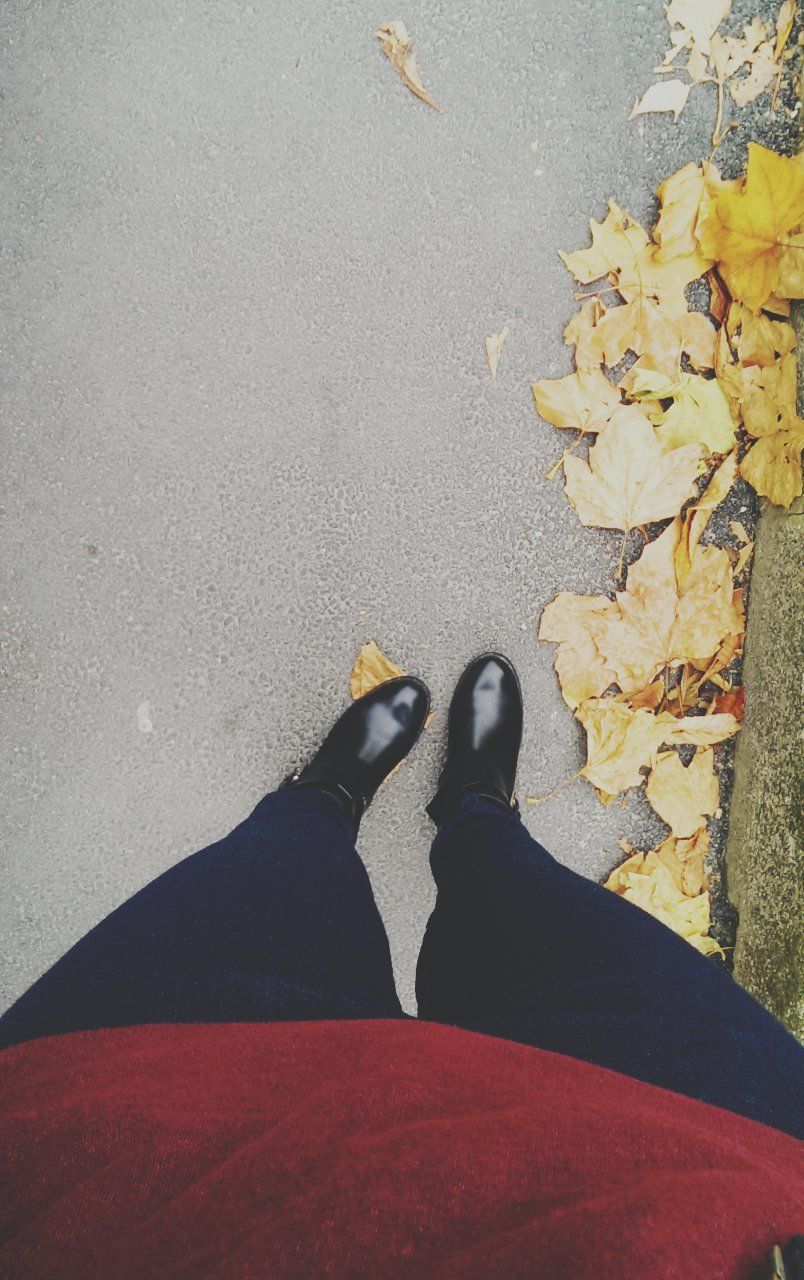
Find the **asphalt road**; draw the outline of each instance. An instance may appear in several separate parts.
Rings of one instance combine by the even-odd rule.
[[[583,529],[548,471],[562,444],[531,408],[529,381],[570,371],[561,333],[576,304],[557,250],[586,244],[588,222],[613,195],[639,218],[652,216],[654,187],[680,164],[706,155],[714,108],[710,89],[699,90],[681,119],[626,120],[667,42],[662,6],[607,0],[411,0],[398,12],[353,0],[305,0],[286,6],[230,0],[74,0],[69,6],[8,0],[3,38],[4,552],[6,723],[14,727],[5,755],[4,994],[9,1001],[108,910],[183,855],[221,836],[312,749],[344,703],[353,656],[368,637],[431,684],[437,714],[423,742],[366,815],[360,844],[391,939],[401,995],[412,1008],[412,967],[434,893],[426,861],[432,829],[422,810],[433,788],[450,690],[464,662],[486,646],[502,649],[518,664],[528,705],[520,790],[546,793],[582,764],[581,734],[559,697],[551,651],[534,638],[538,614],[557,589],[606,590],[612,583],[620,536]],[[619,859],[617,839],[653,840],[663,829],[639,796],[606,810],[581,779],[524,815],[529,827],[562,861],[597,879]],[[423,81],[444,110],[439,115],[409,94],[377,48],[373,32],[388,17],[404,18],[416,42]],[[484,365],[483,336],[509,324],[496,386]],[[745,141],[733,134],[722,150],[726,170],[737,171]]]

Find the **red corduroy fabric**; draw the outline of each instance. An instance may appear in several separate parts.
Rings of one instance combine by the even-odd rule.
[[[0,1118],[7,1190],[0,1207],[0,1276],[83,1280],[320,1277],[537,1277],[541,1280],[687,1280],[749,1277],[775,1244],[801,1229],[804,1194],[803,1145],[769,1128],[579,1061],[483,1036],[416,1021],[338,1022],[151,1026],[67,1035],[29,1043],[0,1053]]]

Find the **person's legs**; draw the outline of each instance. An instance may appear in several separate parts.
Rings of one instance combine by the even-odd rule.
[[[380,784],[412,748],[425,723],[429,707],[429,692],[419,679],[407,676],[386,681],[355,701],[340,715],[309,765],[276,792],[265,797],[248,820],[220,842],[184,860],[126,902],[73,947],[0,1020],[0,1048],[29,1039],[75,1030],[159,1022],[325,1019],[404,1016],[395,989],[388,942],[355,841],[361,818]]]
[[[401,1016],[387,940],[366,872],[355,848],[352,822],[338,799],[312,787],[287,786],[265,797],[250,817],[224,839],[180,862],[119,907],[71,949],[0,1020],[0,1047],[42,1036],[76,1030],[156,1022],[278,1020]]]
[[[439,896],[423,942],[416,978],[419,1017],[449,1023],[584,1059],[723,1107],[804,1137],[804,1049],[718,966],[641,909],[557,863],[529,834],[515,813],[476,795],[463,795],[445,813],[430,856]]]

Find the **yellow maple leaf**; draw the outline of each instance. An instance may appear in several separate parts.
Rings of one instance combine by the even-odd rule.
[[[677,842],[671,840],[656,849],[646,853],[636,852],[612,872],[604,886],[645,910],[688,941],[705,955],[722,952],[715,940],[707,935],[711,924],[709,893],[705,890],[694,896],[687,895],[680,883],[680,863],[675,851]]]
[[[599,368],[591,369],[581,368],[571,374],[557,379],[543,379],[533,383],[531,388],[536,410],[544,420],[559,428],[570,428],[594,434],[604,429],[614,412],[622,403],[619,391]]]
[[[604,619],[619,616],[616,604],[605,596],[583,596],[561,591],[545,608],[540,619],[539,640],[558,643],[555,661],[555,667],[564,699],[571,708],[588,699],[602,694],[614,681],[614,673],[608,668],[597,647],[594,639],[595,625]]]
[[[653,766],[660,747],[681,744],[701,746],[713,745],[732,736],[738,731],[739,723],[731,713],[678,717],[666,712],[653,713],[642,708],[634,709],[612,698],[594,698],[581,703],[575,713],[587,732],[587,760],[581,772],[595,787],[604,803],[608,803],[620,793],[643,782],[642,769]]]
[[[352,699],[358,699],[380,684],[405,674],[403,669],[381,652],[374,640],[370,640],[360,649],[350,676],[349,688]]]
[[[610,275],[617,276],[625,263],[630,263],[646,249],[650,243],[648,235],[642,226],[636,222],[614,201],[610,200],[606,217],[601,221],[590,220],[591,247],[573,252],[559,252],[560,258],[580,283],[587,284]]]
[[[749,143],[745,183],[740,191],[723,190],[708,199],[698,226],[698,237],[703,253],[717,262],[721,273],[733,297],[757,312],[779,285],[781,254],[790,234],[804,219],[804,171],[792,161],[755,143]]]
[[[668,409],[650,415],[651,420],[657,427],[657,438],[665,451],[687,444],[696,443],[704,445],[709,453],[726,454],[734,448],[736,441],[736,425],[732,417],[729,402],[716,379],[708,379],[696,374],[683,373],[674,381],[661,374],[642,369],[633,381],[630,396],[637,400],[671,399],[673,403]]]
[[[671,253],[667,243],[664,253],[660,253],[643,228],[614,202],[610,201],[607,216],[602,222],[590,221],[592,244],[590,248],[558,255],[570,270],[583,285],[605,277],[615,286],[627,303],[644,300],[656,303],[666,314],[683,315],[688,311],[684,289],[711,265],[703,256],[696,241],[683,253]],[[655,326],[655,320],[649,315],[635,324]],[[669,235],[667,223],[664,232]]]
[[[757,441],[740,463],[740,473],[756,491],[776,505],[788,508],[794,500],[802,494],[802,452],[804,448],[804,425],[798,429],[781,431]]]
[[[604,310],[598,298],[592,298],[585,301],[569,322],[563,333],[564,344],[575,347],[575,362],[578,370],[596,370],[601,363],[599,355],[591,349],[591,339],[594,329]]]
[[[715,814],[719,805],[719,786],[714,770],[714,754],[710,747],[696,752],[688,766],[684,766],[676,751],[660,752],[648,779],[646,793],[650,804],[676,837],[691,837],[706,824],[706,816]]]
[[[583,355],[590,365],[605,364],[610,367],[618,365],[629,352],[648,358],[651,367],[674,379],[679,375],[682,353],[686,353],[695,369],[712,368],[714,360],[715,331],[707,317],[697,312],[682,312],[662,306],[648,296],[638,295],[624,305],[601,309],[600,319],[584,335]]]
[[[397,71],[405,84],[417,97],[438,111],[439,107],[424,87],[418,69],[415,55],[412,50],[412,41],[403,22],[396,20],[384,23],[378,28],[376,35],[380,43],[381,50]]]
[[[740,363],[745,366],[757,365],[763,367],[773,365],[776,361],[789,355],[796,347],[796,336],[792,325],[784,321],[778,321],[763,313],[757,314],[740,303],[732,303],[726,318],[726,329],[728,337],[735,346]]]
[[[657,191],[660,207],[659,217],[653,232],[653,238],[657,247],[654,256],[657,263],[680,257],[694,258],[700,268],[695,273],[698,277],[712,266],[712,260],[703,256],[695,233],[700,207],[706,191],[706,180],[703,166],[690,162],[662,182]]]
[[[583,525],[628,530],[641,524],[674,516],[692,493],[701,450],[697,445],[689,445],[663,454],[649,421],[633,406],[625,406],[615,412],[606,428],[590,451],[588,463],[570,455],[564,457],[565,490]]]
[[[677,579],[676,554],[682,535],[682,522],[678,517],[659,537],[647,544],[638,560],[629,568],[625,590],[616,594],[618,616],[595,619],[594,641],[601,657],[624,694],[641,690],[661,671],[687,662],[703,670],[726,636],[743,632],[742,616],[735,606],[732,568],[727,552],[721,548],[696,546],[683,580]]]
[[[779,257],[779,274],[775,293],[782,299],[804,299],[804,235],[789,235]],[[767,305],[770,310],[773,299],[768,299]]]
[[[605,692],[613,683],[619,686],[631,707],[656,705],[662,689],[652,683],[663,670],[685,664],[704,670],[721,650],[726,637],[743,635],[744,618],[735,598],[732,564],[726,549],[693,545],[692,559],[682,558],[683,574],[678,577],[677,558],[682,538],[687,536],[679,517],[659,537],[646,545],[639,559],[629,568],[626,589],[617,593],[614,602],[603,596],[586,597],[562,591],[543,611],[538,638],[558,644],[555,666],[565,700],[571,707]]]
[[[768,367],[754,369],[752,381],[745,387],[741,399],[743,421],[747,431],[759,439],[740,463],[740,472],[757,491],[777,505],[788,507],[802,492],[802,474],[801,457],[804,446],[804,421],[795,411],[796,379],[796,358],[793,352]]]

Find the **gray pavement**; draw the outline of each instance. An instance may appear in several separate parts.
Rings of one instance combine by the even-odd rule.
[[[437,715],[423,742],[366,816],[360,843],[389,932],[401,996],[410,1009],[415,955],[432,901],[425,802],[433,787],[450,689],[465,660],[488,645],[501,648],[518,664],[528,706],[520,790],[545,793],[582,763],[582,735],[560,699],[549,647],[535,641],[537,615],[556,590],[610,588],[620,536],[583,529],[547,472],[562,444],[530,407],[529,380],[570,370],[560,333],[576,306],[556,249],[579,247],[611,194],[639,217],[652,216],[652,189],[681,163],[705,155],[714,106],[707,90],[696,93],[678,127],[665,117],[626,123],[667,41],[662,6],[607,0],[411,0],[399,11],[350,0],[251,5],[243,0],[74,0],[69,6],[8,0],[4,34],[4,568],[6,704],[5,877],[2,910],[4,1000],[13,999],[95,921],[175,860],[222,835],[316,743],[344,703],[352,658],[369,636],[432,687]],[[652,840],[664,830],[639,796],[606,810],[580,779],[524,819],[561,860],[597,879],[619,859],[617,839]],[[390,17],[404,18],[416,43],[421,74],[443,115],[413,99],[375,45],[374,28]],[[483,358],[483,337],[507,323],[512,331],[493,386]],[[733,134],[721,159],[734,172],[745,142]]]

